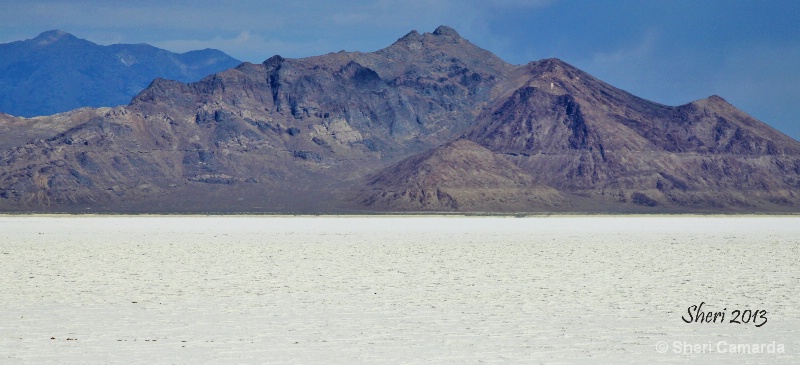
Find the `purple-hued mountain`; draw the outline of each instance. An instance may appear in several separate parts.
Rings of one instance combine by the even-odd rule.
[[[271,58],[260,64],[245,63],[190,84],[157,78],[126,107],[85,109],[33,120],[0,115],[1,134],[18,138],[0,138],[0,211],[187,212],[246,212],[327,213],[446,211],[459,212],[800,212],[800,144],[715,96],[680,106],[668,106],[641,99],[607,84],[556,58],[515,66],[468,42],[453,29],[443,26],[430,33],[411,32],[386,48],[372,53],[342,52],[300,59]]]
[[[196,81],[208,75],[234,67],[241,62],[218,50],[208,49],[177,54],[145,44],[118,44],[102,46],[58,30],[43,33],[32,39],[4,44],[0,44],[0,112],[13,115],[28,117],[49,115],[83,107],[96,107],[125,105],[154,79],[160,77],[189,82]]]

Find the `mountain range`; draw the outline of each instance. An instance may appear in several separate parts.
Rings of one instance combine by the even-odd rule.
[[[123,105],[128,104],[133,97],[147,87],[154,78],[161,77],[187,82],[197,81],[206,76],[236,66],[241,62],[218,50],[208,49],[177,54],[145,44],[118,44],[103,46],[76,37],[64,31],[52,30],[41,34],[32,39],[4,44],[0,44],[0,112],[18,116],[30,117],[48,115],[67,111],[82,107],[97,107]]]
[[[245,63],[190,84],[158,78],[126,106],[78,110],[53,116],[29,119],[0,115],[0,157],[0,211],[368,213],[372,212],[621,212],[628,213],[699,212],[798,212],[800,205],[800,143],[744,113],[716,95],[679,106],[662,105],[619,90],[556,58],[514,66],[464,39],[453,29],[442,25],[431,33],[410,32],[388,47],[375,52],[341,52],[299,59],[274,56],[260,64]]]

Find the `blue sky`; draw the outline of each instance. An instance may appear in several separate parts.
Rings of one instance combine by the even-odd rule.
[[[615,86],[642,97],[669,105],[678,105],[715,94],[796,139],[800,136],[800,1],[672,1],[486,0],[454,0],[228,1],[78,1],[0,1],[0,43],[31,38],[46,30],[60,29],[100,44],[125,43],[148,43],[177,52],[210,47],[220,49],[243,61],[260,62],[277,53],[285,57],[301,57],[340,51],[373,51],[389,45],[412,29],[429,33],[442,24],[452,26],[465,38],[516,65],[556,56]]]

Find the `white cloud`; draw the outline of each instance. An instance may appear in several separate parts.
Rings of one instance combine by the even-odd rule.
[[[296,42],[288,42],[277,39],[270,39],[251,33],[247,29],[232,37],[227,38],[218,36],[208,39],[177,39],[153,42],[154,46],[176,52],[183,52],[207,48],[222,50],[230,55],[243,61],[259,63],[276,54],[284,55],[288,57],[316,55],[332,52],[335,45],[323,40],[315,40]]]
[[[477,3],[481,3],[487,6],[492,7],[502,7],[525,8],[538,8],[548,6],[553,4],[557,0],[490,0],[482,1],[478,0]]]
[[[284,46],[283,42],[277,41],[270,41],[257,36],[252,36],[249,30],[244,30],[233,37],[227,38],[220,36],[216,36],[210,39],[176,39],[153,42],[152,44],[157,47],[180,53],[195,50],[209,48],[218,49],[240,59],[242,54],[263,53],[265,59],[276,49],[282,48]],[[258,62],[256,60],[251,61]]]
[[[657,45],[659,37],[658,32],[654,29],[650,29],[644,33],[640,39],[635,43],[631,45],[611,51],[601,52],[595,53],[592,57],[592,62],[599,65],[613,65],[637,63],[648,60],[651,56]]]

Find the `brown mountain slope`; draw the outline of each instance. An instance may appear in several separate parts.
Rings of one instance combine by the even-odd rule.
[[[800,144],[738,110],[717,96],[676,107],[663,106],[638,98],[608,85],[559,60],[546,60],[523,66],[520,78],[528,80],[505,98],[498,99],[490,110],[481,116],[465,137],[507,157],[517,165],[534,176],[536,182],[558,189],[608,201],[643,205],[708,209],[794,209],[800,201]]]
[[[342,52],[301,59],[271,58],[261,64],[246,63],[191,84],[157,79],[126,107],[82,111],[31,120],[0,116],[0,131],[26,139],[4,138],[0,147],[0,211],[139,211],[328,212],[437,210],[466,211],[738,211],[798,211],[800,206],[800,144],[746,115],[717,96],[674,108],[637,98],[554,58],[514,67],[468,42],[447,26],[430,33],[411,32],[387,48],[373,53]]]
[[[292,210],[299,196],[310,201],[303,206],[328,206],[327,201],[338,201],[338,191],[350,188],[346,183],[393,161],[444,143],[466,130],[489,100],[494,87],[513,67],[467,41],[445,26],[432,33],[411,32],[388,48],[374,53],[343,52],[302,59],[285,59],[277,55],[260,64],[243,64],[190,85],[158,78],[127,106],[87,117],[66,131],[53,127],[51,137],[0,152],[0,210],[94,209],[123,210],[141,206],[145,211],[157,203],[175,200],[164,209],[189,210]],[[225,198],[246,192],[241,201]]]
[[[533,178],[502,157],[471,141],[460,139],[409,158],[386,168],[369,179],[368,188],[361,197],[361,203],[373,209],[416,211],[432,210],[437,211],[487,211],[491,212],[526,211],[533,209],[553,209],[557,207],[567,205],[567,201],[554,189],[538,185],[533,182]]]

